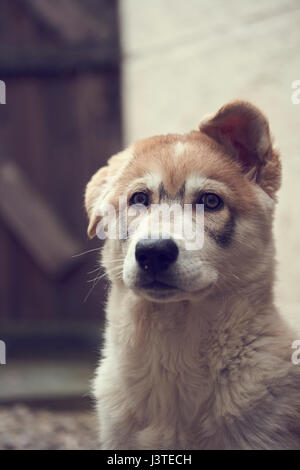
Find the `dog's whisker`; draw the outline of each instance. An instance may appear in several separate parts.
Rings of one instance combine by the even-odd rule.
[[[95,277],[94,279],[86,281],[89,283],[96,281],[98,281],[104,277],[107,276],[107,272],[106,271],[100,275]],[[116,271],[117,273],[119,269],[121,273],[123,269],[123,266],[116,266],[112,268],[111,268],[110,272],[115,273]]]
[[[100,280],[101,278],[105,277],[106,273],[102,273],[104,274],[101,276],[97,277],[92,281],[90,282],[94,282],[93,283],[92,287],[91,287],[83,301],[85,303],[96,286]],[[87,282],[89,282],[88,280]]]
[[[86,282],[93,282],[93,284],[91,288],[88,292],[83,302],[87,302],[86,301],[95,287],[96,287],[100,280],[107,276],[107,274],[105,271],[103,274],[95,278],[94,280],[88,281]],[[118,267],[114,267],[117,268],[121,271],[118,273],[116,269],[116,275],[115,273],[116,278],[121,279],[121,275],[123,271],[123,266],[121,270],[120,269],[119,265]],[[111,270],[114,271],[114,268]]]
[[[99,251],[101,250],[101,247],[97,248],[96,248],[82,252],[82,253],[75,254],[71,257],[74,258],[79,257],[92,252]]]
[[[93,273],[98,271],[102,269],[104,269],[100,266],[91,271],[87,272],[88,276],[90,274],[94,274]]]
[[[93,284],[85,297],[83,302],[85,303],[94,289],[97,285],[101,279],[105,278],[107,275],[106,270],[105,272],[91,280],[88,280],[87,283],[93,283]],[[112,271],[119,269],[120,271],[120,266],[114,266],[116,267],[112,268]],[[98,268],[101,269],[102,269],[102,267]]]

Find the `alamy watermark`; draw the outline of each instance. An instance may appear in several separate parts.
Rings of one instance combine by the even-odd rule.
[[[98,238],[102,240],[107,239],[115,239],[125,240],[132,235],[138,230],[142,229],[143,233],[143,238],[157,239],[158,238],[168,238],[181,239],[185,244],[186,250],[198,250],[202,248],[204,241],[204,204],[198,204],[195,205],[187,204],[182,205],[178,203],[169,204],[165,203],[161,204],[152,204],[148,207],[141,204],[135,204],[128,207],[127,197],[123,195],[119,197],[119,205],[118,210],[111,204],[106,204],[98,209],[98,216],[100,220],[97,226],[96,231]]]
[[[0,340],[0,365],[5,365],[6,363],[6,345],[4,341]]]
[[[291,346],[292,349],[296,349],[295,350],[292,354],[291,358],[291,362],[295,365],[299,365],[300,363],[300,340],[294,340]]]
[[[0,104],[6,104],[6,85],[4,81],[0,80]]]
[[[291,85],[291,87],[294,91],[292,92],[291,99],[292,104],[300,104],[300,80],[294,80]]]

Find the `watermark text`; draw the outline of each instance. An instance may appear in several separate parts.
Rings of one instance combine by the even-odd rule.
[[[169,204],[152,204],[148,207],[136,204],[128,207],[127,203],[127,199],[124,195],[119,197],[119,206],[118,211],[112,204],[107,204],[98,211],[99,220],[96,231],[98,238],[102,240],[107,239],[117,239],[124,240],[134,235],[136,231],[145,238],[155,239],[160,238],[171,238],[184,240],[186,250],[197,250],[203,248],[204,238],[204,208],[203,204],[186,204],[182,205],[177,203]]]
[[[0,104],[6,104],[6,85],[4,81],[0,80]]]
[[[291,360],[294,365],[299,365],[300,363],[300,340],[294,340],[291,346],[292,349],[294,349],[296,350],[292,353]]]
[[[294,82],[293,80],[291,87],[294,91],[292,92],[291,99],[292,104],[300,104],[300,80],[295,80]]]
[[[5,365],[6,363],[6,345],[4,341],[0,340],[0,365]]]

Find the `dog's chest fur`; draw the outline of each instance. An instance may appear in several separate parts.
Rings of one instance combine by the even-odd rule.
[[[109,428],[115,430],[112,438],[105,429],[105,418],[102,419],[103,448],[237,448],[259,448],[259,416],[261,409],[272,396],[270,390],[287,372],[287,362],[279,358],[275,339],[267,340],[256,331],[255,321],[249,322],[250,315],[249,306],[239,304],[237,308],[246,310],[237,316],[232,311],[227,322],[225,312],[211,311],[212,304],[208,304],[209,316],[203,305],[203,311],[199,312],[186,303],[170,305],[140,309],[131,296],[124,297],[122,306],[115,304],[113,291],[108,310],[108,326],[104,355],[95,384],[96,395],[110,416]],[[274,437],[264,435],[266,445],[273,446]],[[115,428],[112,422],[114,411],[118,418]],[[260,320],[261,329],[269,326]],[[252,418],[256,424],[251,435]],[[241,435],[244,431],[246,435],[242,444]],[[266,433],[266,424],[262,422]],[[114,318],[116,310],[118,319]]]

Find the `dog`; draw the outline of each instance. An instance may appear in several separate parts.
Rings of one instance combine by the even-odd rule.
[[[120,217],[119,198],[125,195],[126,205],[143,207],[142,216],[131,217],[134,227],[121,238],[107,237],[102,250],[102,264],[110,281],[110,288],[106,309],[105,341],[93,388],[99,419],[101,449],[300,449],[300,367],[291,362],[291,344],[298,336],[285,322],[274,305],[273,295],[275,255],[272,229],[276,194],[281,184],[281,164],[279,152],[274,149],[267,119],[257,107],[245,101],[237,100],[224,105],[216,114],[203,119],[198,129],[183,135],[173,134],[158,136],[139,141],[111,158],[92,178],[86,187],[85,202],[89,218],[88,235],[94,237],[103,217],[103,207],[108,204],[113,207],[118,221]],[[203,208],[203,243],[188,249],[184,235],[178,233],[174,219],[167,230],[163,220],[156,225],[156,238],[147,236],[153,214],[150,207],[175,204],[192,206],[192,226],[195,222],[197,204]]]

